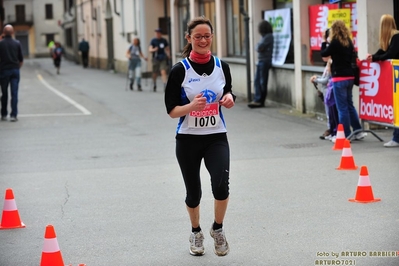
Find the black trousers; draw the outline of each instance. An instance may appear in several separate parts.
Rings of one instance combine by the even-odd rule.
[[[81,52],[81,55],[83,67],[87,68],[86,67],[88,66],[88,51],[86,52]]]
[[[210,175],[212,190],[215,199],[220,200],[225,200],[229,195],[229,178],[230,154],[228,141],[226,133],[219,133],[221,134],[201,135],[178,135],[176,138],[176,155],[183,177],[186,189],[186,199],[185,201],[188,207],[193,208],[197,207],[199,205],[202,194],[200,174],[200,167],[203,158],[205,165]]]

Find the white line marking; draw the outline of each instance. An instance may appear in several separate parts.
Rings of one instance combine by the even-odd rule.
[[[49,116],[47,117],[62,116],[82,116],[87,114],[79,113],[53,113],[51,114],[22,114],[17,116],[20,117],[44,117]]]
[[[64,94],[60,92],[56,89],[47,83],[39,73],[37,76],[40,81],[50,90],[63,99],[71,104],[76,108],[80,110],[84,115],[91,115],[91,112],[89,111],[81,105],[76,102],[69,97]],[[75,114],[70,114],[73,115]]]

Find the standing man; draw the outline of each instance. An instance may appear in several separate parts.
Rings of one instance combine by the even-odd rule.
[[[83,37],[82,40],[79,44],[79,50],[81,53],[82,63],[84,68],[87,68],[88,65],[88,61],[89,47],[90,49],[89,44]]]
[[[17,121],[18,109],[17,111],[18,97],[18,89],[20,78],[20,69],[23,64],[23,60],[22,49],[19,41],[12,38],[14,31],[13,27],[10,25],[5,25],[3,32],[4,38],[0,42],[0,84],[2,93],[1,100],[1,120],[6,122],[8,113],[7,109],[8,97],[8,86],[10,83],[11,91],[11,106],[10,121],[15,122]]]
[[[161,75],[164,86],[165,89],[167,80],[168,58],[170,57],[170,51],[168,41],[162,37],[162,30],[159,28],[155,29],[156,37],[151,40],[149,50],[153,54],[152,63],[153,68],[152,72],[153,84],[153,89],[156,93],[156,81],[158,73],[161,72]]]
[[[272,66],[272,60],[274,40],[273,34],[273,30],[271,25],[268,21],[264,20],[258,24],[258,33],[262,36],[256,47],[256,50],[258,54],[258,62],[256,68],[255,78],[254,83],[255,91],[254,100],[248,104],[249,109],[250,108],[264,107],[268,91],[268,83],[269,71]]]

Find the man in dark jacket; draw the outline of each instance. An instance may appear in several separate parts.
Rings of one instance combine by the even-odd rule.
[[[254,100],[247,105],[251,108],[264,107],[268,91],[268,83],[269,71],[272,66],[272,59],[274,42],[273,31],[271,24],[265,20],[260,22],[258,26],[258,31],[262,36],[261,40],[257,44],[256,50],[258,54],[258,60],[256,68],[255,78],[254,83],[255,91]]]
[[[81,53],[82,63],[84,68],[86,68],[88,65],[88,60],[89,48],[89,43],[83,38],[81,42],[79,44],[79,50]]]
[[[23,61],[22,49],[19,41],[12,38],[14,31],[13,27],[10,25],[5,25],[3,32],[4,38],[0,42],[0,84],[2,93],[1,100],[1,120],[6,122],[8,113],[7,109],[8,97],[8,89],[9,83],[11,88],[11,106],[10,121],[14,122],[17,121],[18,109],[17,111],[18,97],[18,89],[20,78],[20,68],[22,67]]]

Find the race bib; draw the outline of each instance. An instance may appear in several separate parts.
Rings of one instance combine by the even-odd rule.
[[[219,103],[210,103],[212,104],[207,104],[204,109],[205,110],[199,111],[193,111],[189,113],[188,120],[188,127],[191,128],[209,128],[216,127],[218,124],[220,120],[219,111]]]

